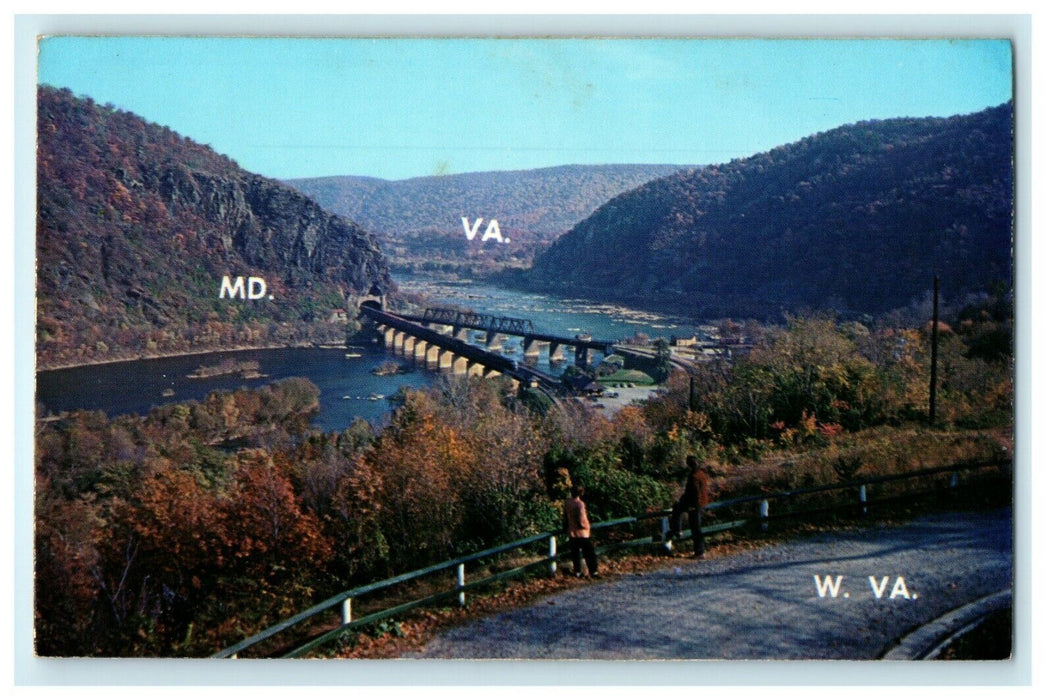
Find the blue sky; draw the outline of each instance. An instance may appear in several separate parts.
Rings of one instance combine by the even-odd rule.
[[[972,112],[1007,101],[1012,95],[1011,47],[1007,40],[742,40],[314,39],[119,37],[51,37],[40,42],[38,80],[127,109],[231,156],[244,168],[275,178],[363,175],[393,179],[444,173],[533,168],[572,163],[720,163],[766,150],[845,123],[902,116],[944,116]]]

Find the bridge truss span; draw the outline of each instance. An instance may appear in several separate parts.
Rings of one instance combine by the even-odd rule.
[[[428,308],[420,318],[420,322],[449,325],[458,328],[470,328],[495,333],[523,336],[534,334],[534,328],[531,320],[511,317],[502,317],[468,311],[444,308]]]

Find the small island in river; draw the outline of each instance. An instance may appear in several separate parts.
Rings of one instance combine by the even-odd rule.
[[[395,362],[387,361],[371,370],[371,373],[378,376],[387,376],[401,374],[405,374],[411,371],[410,368],[402,366]]]
[[[267,376],[259,372],[260,366],[259,362],[254,360],[244,361],[239,361],[231,359],[226,359],[214,365],[202,365],[186,376],[190,379],[204,379],[237,374],[243,379],[255,379]]]

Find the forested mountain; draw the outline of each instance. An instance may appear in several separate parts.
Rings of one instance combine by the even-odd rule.
[[[673,174],[613,199],[536,257],[533,268],[524,275],[509,275],[513,282],[530,288],[632,302],[702,316],[775,316],[804,307],[875,313],[906,306],[930,290],[934,272],[941,276],[941,295],[951,299],[998,284],[1011,284],[1013,231],[1012,105],[1007,104],[967,116],[869,121],[841,127],[746,159]]]
[[[43,86],[38,90],[37,355],[39,367],[207,349],[294,343],[343,337],[343,326],[327,322],[350,295],[385,293],[391,286],[387,265],[373,236],[353,222],[327,212],[292,188],[241,169],[230,159],[133,114],[75,97],[71,92]],[[268,294],[259,300],[219,298],[223,276],[262,277]]]
[[[614,196],[686,166],[667,165],[568,165],[534,170],[486,172],[413,178],[397,181],[351,176],[292,180],[287,183],[308,195],[328,210],[352,218],[376,234],[393,262],[409,263],[440,259],[453,260],[529,261],[534,252],[543,247]],[[511,241],[507,246],[481,240],[491,218],[498,221],[503,236]],[[460,217],[465,216],[472,225],[477,217],[483,219],[478,235],[469,244]]]

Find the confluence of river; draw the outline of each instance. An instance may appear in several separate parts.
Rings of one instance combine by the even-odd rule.
[[[365,344],[344,349],[298,348],[234,351],[112,363],[38,372],[36,401],[47,411],[101,410],[112,416],[127,413],[143,413],[160,404],[203,399],[210,391],[257,387],[285,377],[305,376],[320,388],[321,409],[313,424],[325,431],[342,430],[358,416],[375,423],[382,421],[391,408],[386,399],[403,386],[416,387],[429,386],[439,375],[416,366],[399,375],[377,376],[371,372],[384,361],[398,360],[377,344]],[[425,294],[436,303],[469,307],[481,313],[530,319],[538,331],[564,335],[590,332],[594,338],[618,340],[642,331],[652,337],[696,334],[698,327],[685,321],[658,314],[578,299],[565,299],[546,294],[526,293],[471,281],[447,281],[424,277],[395,278],[403,290]],[[234,374],[198,379],[187,377],[199,367],[216,365],[226,360],[259,363],[259,378]],[[505,351],[521,360],[522,346],[510,339]],[[547,357],[542,356],[539,370],[548,371]]]

